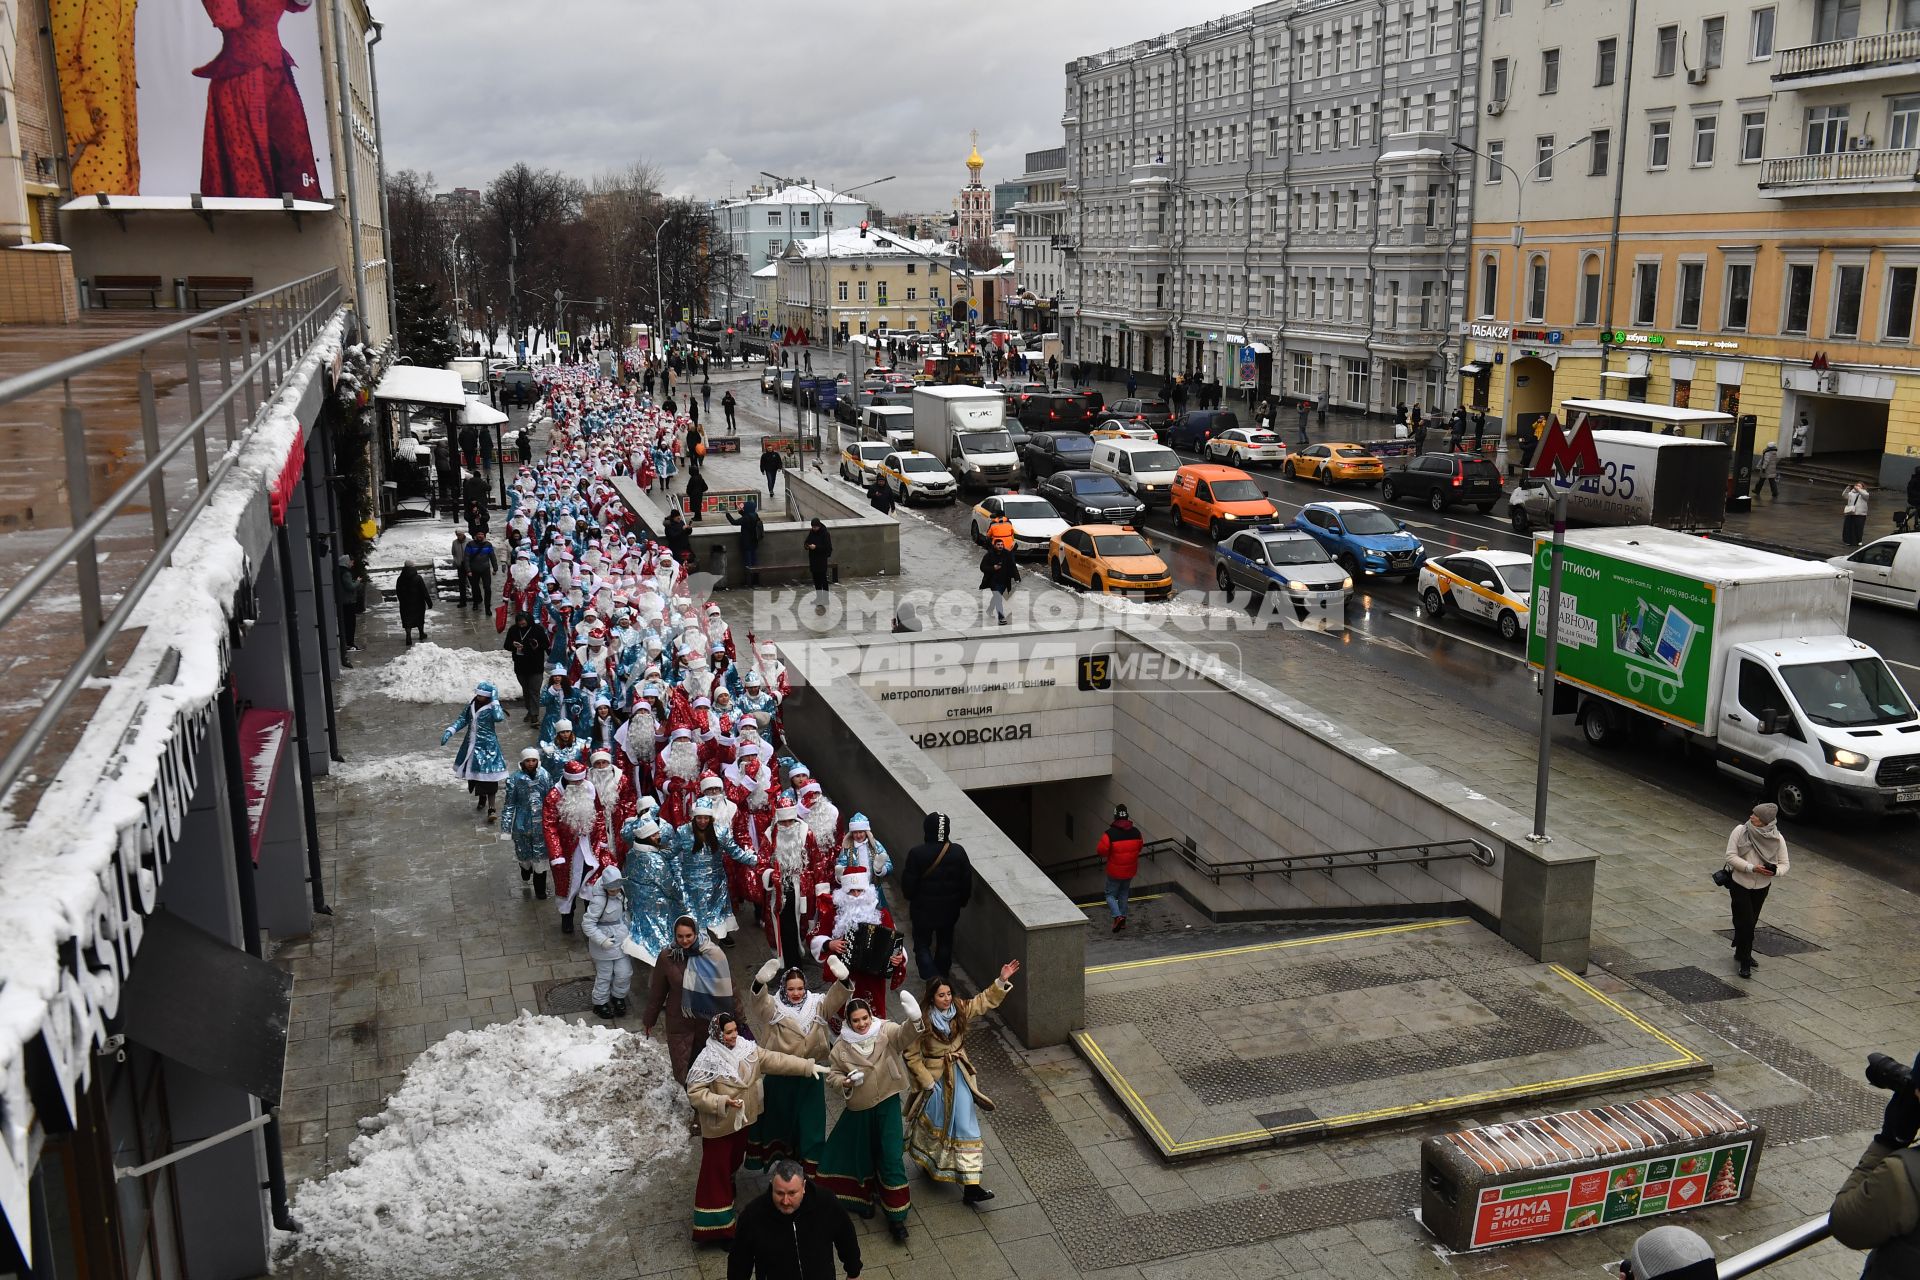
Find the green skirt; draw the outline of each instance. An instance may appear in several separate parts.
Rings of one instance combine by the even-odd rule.
[[[912,1204],[903,1157],[904,1142],[901,1099],[897,1094],[866,1110],[843,1112],[825,1144],[815,1181],[837,1197],[846,1208],[870,1217],[876,1204],[883,1210],[889,1222],[905,1222]]]
[[[795,1159],[801,1163],[810,1177],[815,1173],[826,1141],[826,1109],[823,1083],[811,1077],[767,1076],[763,1080],[764,1102],[761,1116],[749,1129],[745,1166],[750,1170],[764,1169],[779,1159]]]

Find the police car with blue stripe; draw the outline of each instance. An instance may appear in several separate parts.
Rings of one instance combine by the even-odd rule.
[[[1301,618],[1313,614],[1342,615],[1353,580],[1313,536],[1287,525],[1265,524],[1235,533],[1216,545],[1214,557],[1215,582],[1230,601],[1237,589],[1247,589],[1256,604],[1269,593],[1276,593],[1289,601]]]

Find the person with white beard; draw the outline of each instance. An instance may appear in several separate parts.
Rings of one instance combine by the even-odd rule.
[[[636,696],[629,719],[616,731],[615,741],[627,761],[631,762],[633,780],[637,794],[654,795],[659,752],[662,745],[659,734],[663,713],[647,695],[643,684],[640,696]]]
[[[573,933],[575,901],[587,871],[609,853],[607,815],[589,780],[587,764],[576,759],[564,768],[564,785],[551,790],[543,802],[543,831],[563,933]]]
[[[659,754],[658,788],[655,793],[660,797],[663,821],[676,827],[686,822],[697,793],[697,784],[701,768],[694,730],[683,726],[671,730],[666,747]]]
[[[805,955],[817,896],[822,888],[832,890],[832,867],[802,820],[795,797],[787,791],[781,794],[775,808],[772,828],[763,838],[759,850],[758,897],[768,944],[786,965],[799,965]]]
[[[842,825],[841,813],[837,806],[826,797],[818,782],[810,780],[796,791],[803,819],[820,847],[828,851],[838,850],[845,835]]]
[[[697,701],[708,698],[712,692],[713,680],[705,651],[688,645],[682,649],[681,685],[690,701]]]
[[[725,653],[731,660],[735,655],[735,650],[730,630],[717,603],[710,601],[705,607],[706,636],[710,650],[716,653]]]
[[[737,764],[748,757],[757,757],[765,764],[771,765],[774,755],[773,747],[765,741],[759,726],[752,718],[743,716],[738,727],[732,762]]]
[[[852,965],[852,946],[856,931],[863,925],[873,925],[894,931],[894,918],[872,893],[872,881],[866,866],[851,866],[842,874],[840,885],[829,893],[822,887],[808,947],[815,959],[823,964],[830,958],[837,958],[844,964]],[[854,994],[872,1004],[877,1016],[886,1017],[886,992],[900,989],[906,976],[905,936],[895,932],[884,974],[853,967],[850,978]]]
[[[629,780],[614,762],[611,751],[601,748],[593,751],[590,757],[589,780],[608,817],[610,830],[620,831],[637,812],[636,795]]]

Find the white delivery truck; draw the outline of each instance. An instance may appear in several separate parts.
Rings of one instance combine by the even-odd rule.
[[[1920,714],[1875,650],[1847,636],[1850,578],[1835,567],[1643,525],[1571,531],[1565,537],[1554,710],[1575,714],[1589,743],[1610,745],[1633,729],[1651,724],[1670,725],[1712,751],[1719,767],[1760,786],[1786,817],[1799,817],[1814,807],[1879,814],[1920,810]],[[1537,672],[1544,664],[1551,543],[1536,539],[1529,661]]]
[[[913,395],[913,419],[916,448],[938,457],[963,488],[981,489],[1012,484],[1021,477],[1020,464],[1005,425],[1005,395],[998,391],[966,385],[916,386]]]
[[[870,405],[863,410],[861,435],[864,440],[886,442],[895,450],[912,450],[915,446],[914,411],[908,405]]]
[[[1551,527],[1554,490],[1566,491],[1569,522],[1576,524],[1611,525],[1654,525],[1670,529],[1704,532],[1724,527],[1732,452],[1721,440],[1658,435],[1639,430],[1593,430],[1592,435],[1604,474],[1566,480],[1524,477],[1509,495],[1510,518],[1516,533]]]
[[[892,360],[887,356],[880,340],[868,334],[852,334],[845,339],[846,371],[849,382],[849,394],[857,393],[863,382],[870,378],[891,371]]]

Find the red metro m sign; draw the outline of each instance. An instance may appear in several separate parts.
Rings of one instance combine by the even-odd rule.
[[[1563,482],[1572,478],[1603,475],[1603,469],[1587,417],[1583,412],[1570,438],[1562,428],[1557,418],[1551,415],[1545,419],[1539,451],[1528,474],[1537,478],[1557,478]]]

